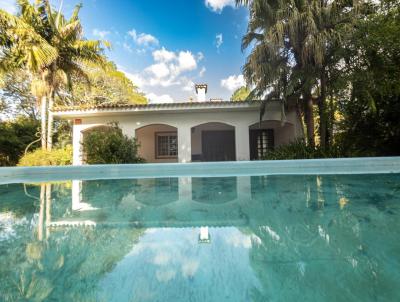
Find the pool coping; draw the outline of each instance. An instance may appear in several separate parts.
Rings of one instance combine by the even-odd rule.
[[[400,173],[400,157],[370,157],[364,158],[320,159],[297,160],[251,161],[219,162],[185,163],[136,164],[116,165],[99,165],[43,167],[6,167],[0,168],[0,184],[14,183],[76,180],[138,178],[177,177],[210,177],[264,175],[307,175],[348,174],[375,174]]]

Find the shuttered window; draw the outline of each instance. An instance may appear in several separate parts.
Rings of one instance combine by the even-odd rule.
[[[253,129],[250,131],[251,149],[251,159],[254,160],[259,159],[263,159],[264,155],[266,154],[268,150],[272,150],[274,147],[274,133],[273,129]]]

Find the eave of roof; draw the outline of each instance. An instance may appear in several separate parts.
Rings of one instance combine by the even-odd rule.
[[[204,110],[206,111],[215,109],[236,110],[242,110],[258,108],[260,104],[260,101],[243,101],[239,102],[225,101],[208,101],[206,102],[184,102],[176,103],[154,104],[112,104],[93,106],[89,106],[83,107],[79,106],[65,107],[57,107],[52,110],[53,115],[62,117],[71,116],[76,116],[98,114],[104,114],[109,113],[113,114],[120,113],[126,113],[155,112],[187,111],[189,110],[198,111]]]

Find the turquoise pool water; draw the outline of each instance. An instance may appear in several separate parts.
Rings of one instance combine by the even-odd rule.
[[[360,175],[273,175],[210,177],[179,177],[59,181],[54,183],[17,183],[0,185],[0,301],[292,301],[400,301],[400,174]]]

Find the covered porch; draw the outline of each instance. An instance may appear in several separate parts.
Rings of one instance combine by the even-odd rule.
[[[65,112],[56,112],[55,115],[62,118],[67,118],[73,120],[73,165],[85,164],[85,160],[81,145],[85,137],[85,131],[97,129],[103,132],[109,124],[117,123],[125,135],[136,138],[139,145],[138,155],[145,159],[147,163],[182,163],[193,162],[261,160],[267,151],[276,147],[294,140],[303,134],[295,112],[288,110],[285,121],[281,121],[280,104],[269,103],[261,123],[259,119],[259,104],[255,102],[205,102],[203,103],[186,103],[147,105],[131,105],[121,108],[106,108],[86,110],[72,110]]]

